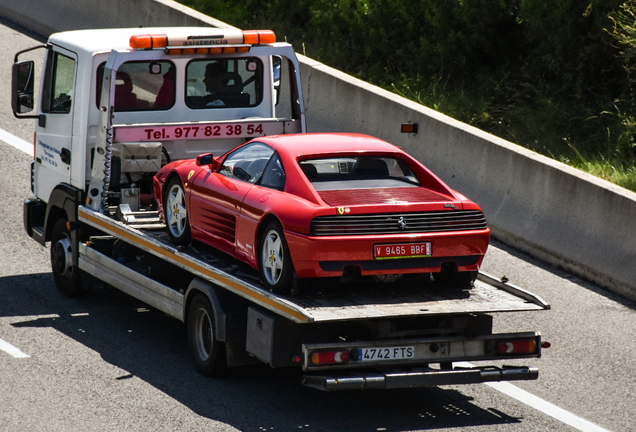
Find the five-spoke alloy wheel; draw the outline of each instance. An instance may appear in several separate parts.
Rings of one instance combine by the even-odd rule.
[[[185,190],[179,177],[174,177],[168,184],[166,188],[166,193],[164,199],[165,220],[168,228],[168,233],[172,242],[178,245],[188,245],[192,241],[186,202]]]
[[[270,291],[279,294],[289,294],[294,276],[293,271],[293,267],[287,243],[285,239],[282,226],[276,221],[272,221],[266,227],[261,241],[260,256],[260,265],[261,275],[263,280]]]

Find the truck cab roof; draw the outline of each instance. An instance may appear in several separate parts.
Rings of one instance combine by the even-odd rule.
[[[94,29],[82,30],[78,30],[56,33],[50,36],[49,41],[52,44],[61,46],[77,53],[84,53],[93,54],[107,52],[114,50],[122,51],[131,50],[130,41],[131,37],[137,35],[149,35],[164,34],[170,37],[192,37],[213,35],[236,36],[244,34],[240,30],[226,29],[221,29],[206,27],[149,27],[145,28]]]

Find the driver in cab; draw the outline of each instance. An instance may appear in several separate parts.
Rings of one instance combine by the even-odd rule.
[[[207,102],[205,106],[225,106],[224,102],[218,97],[217,92],[219,81],[219,77],[225,73],[225,67],[219,62],[212,62],[207,64],[203,81],[205,85],[208,95],[205,97]]]

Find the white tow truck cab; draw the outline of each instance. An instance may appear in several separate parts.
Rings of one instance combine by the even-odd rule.
[[[35,197],[46,203],[56,199],[56,188],[64,184],[84,193],[96,210],[106,196],[112,198],[123,189],[136,188],[142,197],[152,192],[152,177],[164,162],[194,157],[207,151],[219,156],[251,138],[261,135],[306,132],[297,58],[290,44],[276,42],[272,31],[243,31],[193,27],[187,28],[145,28],[71,31],[52,35],[44,47],[47,52],[40,88],[40,102],[37,106],[32,184]],[[34,109],[34,61],[15,63],[13,108],[18,117]],[[47,228],[35,223],[36,237],[40,228]]]
[[[189,27],[86,30],[53,34],[45,45],[16,53],[13,69],[12,108],[17,118],[35,118],[34,159],[31,164],[31,185],[34,196],[24,202],[24,226],[28,235],[43,245],[50,241],[52,271],[57,288],[63,295],[76,296],[97,281],[113,286],[185,323],[195,368],[204,375],[217,374],[227,367],[260,361],[275,367],[297,366],[306,371],[302,384],[323,390],[407,387],[537,379],[538,369],[524,366],[504,367],[487,366],[453,367],[453,362],[500,360],[540,357],[544,344],[538,331],[493,334],[492,313],[550,309],[548,304],[532,294],[482,273],[471,290],[440,285],[427,278],[404,279],[391,285],[365,281],[353,284],[334,283],[296,287],[292,296],[270,294],[252,269],[201,243],[180,249],[171,244],[157,214],[152,191],[152,177],[165,163],[211,153],[220,155],[250,139],[264,135],[306,132],[303,100],[298,61],[290,44],[277,42],[271,30],[245,31]],[[46,52],[38,91],[35,85],[36,61],[19,61],[19,57],[40,47]]]

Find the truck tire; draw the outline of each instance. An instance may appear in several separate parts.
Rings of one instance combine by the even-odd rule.
[[[278,221],[272,221],[266,227],[261,238],[260,257],[260,269],[262,279],[269,291],[278,294],[289,295],[291,291],[294,274],[293,266],[287,243],[284,234],[283,228]]]
[[[182,183],[179,177],[174,177],[168,184],[165,195],[164,200],[165,219],[168,230],[169,237],[174,244],[186,246],[190,244],[192,239],[187,208],[186,206],[185,191]]]
[[[55,284],[60,293],[69,297],[74,297],[83,294],[85,291],[82,285],[81,280],[80,270],[77,266],[73,265],[73,249],[78,246],[72,242],[70,232],[67,226],[67,220],[63,218],[57,220],[53,228],[50,247],[51,266]]]
[[[214,322],[214,313],[209,300],[204,294],[196,294],[192,300],[188,308],[187,323],[187,333],[189,349],[192,356],[195,368],[199,373],[205,376],[218,375],[225,371],[227,366],[225,344],[217,340],[215,333]]]

